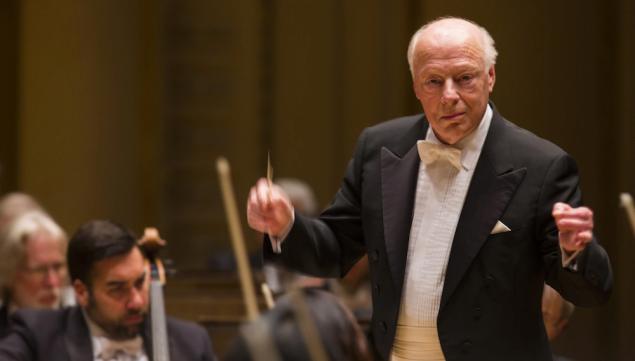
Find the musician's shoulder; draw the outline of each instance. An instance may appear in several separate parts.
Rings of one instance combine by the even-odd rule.
[[[166,320],[168,335],[170,341],[171,353],[180,355],[181,359],[186,360],[215,360],[213,347],[207,330],[197,323],[167,316]]]
[[[181,319],[167,316],[166,320],[167,322],[168,332],[172,334],[172,333],[177,332],[181,334],[189,335],[204,334],[207,336],[207,331],[201,325],[191,321]]]

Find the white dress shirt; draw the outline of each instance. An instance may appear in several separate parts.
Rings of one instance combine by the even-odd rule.
[[[410,234],[403,291],[394,350],[394,359],[421,359],[422,355],[420,348],[427,348],[435,356],[429,359],[444,360],[436,331],[436,323],[451,246],[470,183],[492,119],[492,109],[488,106],[481,121],[476,129],[453,147],[461,149],[461,169],[457,170],[449,163],[440,161],[427,165],[421,162],[419,168],[412,224]],[[430,127],[426,136],[426,141],[441,144]],[[423,336],[426,340],[415,341]]]

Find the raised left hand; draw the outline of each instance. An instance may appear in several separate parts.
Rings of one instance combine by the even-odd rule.
[[[559,237],[560,247],[564,250],[571,253],[584,249],[593,237],[593,212],[588,207],[580,207],[574,208],[565,203],[559,202],[553,205],[552,213],[559,231]]]

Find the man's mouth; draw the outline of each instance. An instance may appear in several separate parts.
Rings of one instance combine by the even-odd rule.
[[[444,120],[451,120],[459,117],[465,114],[465,112],[457,112],[459,113],[448,114],[450,115],[445,115],[441,117]]]
[[[38,300],[40,304],[50,306],[54,304],[58,301],[58,296],[54,294],[50,294],[46,295],[40,296]]]
[[[129,314],[131,315],[127,315],[124,319],[124,322],[129,325],[132,325],[141,323],[143,320],[143,315],[141,314]]]

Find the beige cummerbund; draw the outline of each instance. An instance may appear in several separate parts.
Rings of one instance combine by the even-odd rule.
[[[445,361],[439,340],[436,327],[417,327],[398,325],[395,338],[393,345],[391,357],[391,361],[419,360],[420,361]]]

